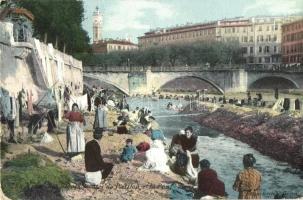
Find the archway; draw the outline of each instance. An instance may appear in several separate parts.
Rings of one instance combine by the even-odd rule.
[[[183,77],[178,77],[167,82],[160,86],[159,89],[167,91],[174,91],[174,92],[178,91],[182,92],[183,91],[195,91],[200,90],[207,89],[208,93],[211,93],[216,94],[214,93],[220,94],[224,94],[224,93],[223,89],[222,89],[214,83],[213,82],[203,78],[194,76],[181,76]]]
[[[83,82],[84,82],[83,84],[87,87],[91,89],[94,87],[92,86],[98,86],[96,87],[101,86],[103,88],[108,89],[117,90],[128,96],[129,96],[129,93],[125,90],[119,87],[114,84],[110,83],[109,82],[105,80],[101,80],[97,78],[84,76]]]
[[[298,88],[297,84],[293,81],[289,79],[283,77],[273,76],[267,76],[269,77],[264,77],[257,80],[250,84],[249,89],[277,89],[275,88],[282,89],[296,89]]]

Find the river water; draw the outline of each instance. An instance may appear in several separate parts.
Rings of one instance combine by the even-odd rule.
[[[253,153],[257,161],[256,163],[256,167],[262,174],[262,198],[273,198],[274,193],[285,194],[287,198],[295,198],[299,196],[303,197],[303,180],[300,175],[291,173],[292,169],[291,166],[286,163],[274,160],[267,156],[263,155],[246,144],[231,138],[227,137],[221,133],[211,129],[202,126],[185,116],[178,116],[178,112],[165,109],[169,101],[175,104],[181,103],[184,107],[188,102],[176,100],[170,100],[164,99],[157,101],[153,101],[149,98],[129,98],[128,101],[132,110],[136,107],[148,107],[160,125],[166,137],[169,139],[175,134],[187,126],[192,126],[195,132],[198,136],[198,142],[197,146],[200,158],[209,160],[213,169],[216,170],[219,177],[225,184],[226,191],[229,195],[228,198],[237,198],[238,193],[232,190],[232,186],[238,172],[243,169],[242,160],[244,154]]]

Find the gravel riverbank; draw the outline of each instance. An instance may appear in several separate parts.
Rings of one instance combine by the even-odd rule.
[[[185,113],[202,112],[201,115],[188,116],[202,125],[219,131],[230,137],[234,138],[248,144],[263,154],[270,156],[276,160],[288,162],[294,167],[303,171],[303,118],[294,118],[286,114],[276,115],[274,116],[267,112],[258,112],[251,109],[245,110],[241,108],[233,107],[224,107],[216,108],[211,104],[204,104],[197,106],[195,111],[190,111],[189,106],[182,112]]]

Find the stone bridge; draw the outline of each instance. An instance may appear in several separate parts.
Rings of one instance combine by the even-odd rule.
[[[104,68],[84,67],[84,81],[86,85],[91,85],[92,81],[96,82],[96,80],[107,83],[119,89],[126,94],[130,95],[138,93],[145,94],[149,94],[159,89],[167,83],[176,79],[184,77],[191,77],[200,79],[207,82],[223,94],[227,92],[246,92],[254,84],[266,79],[267,80],[271,79],[288,81],[292,86],[293,89],[303,89],[303,70],[295,71],[285,71],[277,70],[277,71],[262,69],[255,70],[242,68],[240,69],[217,69],[201,69],[201,67],[189,67],[165,68],[155,67],[151,68],[119,67]]]

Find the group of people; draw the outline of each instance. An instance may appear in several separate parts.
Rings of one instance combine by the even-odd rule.
[[[118,118],[117,126],[120,127],[128,123],[139,124],[145,127],[145,133],[151,138],[151,143],[143,142],[135,147],[131,138],[125,141],[125,146],[122,151],[120,157],[120,162],[131,162],[135,157],[138,152],[145,152],[145,163],[137,170],[146,171],[157,171],[163,173],[171,171],[182,176],[191,183],[197,185],[197,191],[194,196],[198,198],[205,195],[216,196],[226,196],[225,187],[224,183],[219,179],[216,171],[210,168],[210,162],[206,159],[200,160],[197,150],[198,137],[194,133],[193,128],[189,126],[172,138],[167,155],[166,148],[167,141],[159,124],[149,109],[137,107],[133,112],[124,112],[125,109],[130,110],[124,97],[119,105],[121,108],[121,114]],[[88,184],[97,185],[101,184],[101,179],[104,179],[112,175],[113,163],[105,162],[102,155],[101,150],[100,141],[108,126],[107,117],[108,110],[106,104],[106,99],[101,97],[94,98],[95,112],[95,116],[93,126],[93,140],[86,143],[81,125],[86,123],[83,115],[80,111],[78,105],[74,103],[71,111],[66,112],[64,116],[65,121],[68,122],[67,129],[67,152],[70,157],[85,153],[85,168],[86,170],[85,179]],[[254,165],[256,161],[252,154],[248,154],[243,157],[244,170],[240,172],[237,176],[233,186],[234,190],[239,191],[239,198],[260,198],[261,173],[254,169]],[[68,90],[63,99],[68,100]],[[196,171],[200,166],[200,172]],[[126,131],[120,133],[129,133]],[[11,109],[13,112],[13,105]]]
[[[156,120],[152,115],[148,115],[145,122],[147,133],[150,137],[152,141],[150,144],[142,143],[135,147],[131,138],[125,141],[125,146],[122,151],[120,157],[120,162],[131,162],[135,158],[137,153],[141,151],[145,152],[145,163],[137,170],[144,171],[157,171],[163,173],[171,171],[185,177],[188,181],[197,186],[196,192],[194,197],[199,198],[206,195],[215,196],[227,196],[224,183],[219,179],[216,171],[210,168],[211,164],[207,159],[200,160],[196,147],[198,139],[194,133],[192,127],[186,127],[185,130],[174,136],[168,149],[169,159],[165,151],[166,139]],[[78,145],[85,151],[85,165],[87,173],[85,174],[86,182],[90,184],[97,185],[101,183],[101,179],[104,179],[110,175],[114,165],[111,163],[104,162],[102,157],[100,143],[103,133],[107,126],[106,121],[106,102],[101,99],[95,102],[97,107],[95,116],[93,140],[88,142],[85,146],[82,142]],[[239,192],[239,198],[252,199],[256,199],[261,198],[261,194],[260,190],[261,184],[261,173],[253,167],[256,161],[252,154],[246,154],[243,158],[244,169],[236,177],[233,187],[234,190]],[[140,108],[136,108],[135,113],[139,113]],[[73,114],[65,116],[70,119]],[[81,116],[77,120],[81,122]],[[200,166],[200,172],[196,171]]]

